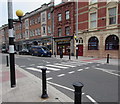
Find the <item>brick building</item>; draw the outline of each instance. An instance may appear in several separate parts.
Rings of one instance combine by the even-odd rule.
[[[15,40],[16,48],[17,50],[21,50],[23,48],[30,48],[32,44],[33,45],[43,45],[49,48],[50,50],[52,46],[52,33],[51,29],[52,25],[52,18],[51,11],[53,7],[53,2],[51,2],[47,4],[44,4],[39,8],[29,13],[26,13],[22,18],[22,26],[20,23],[16,23],[14,24],[15,36]]]
[[[75,25],[75,2],[63,2],[60,4],[55,6],[54,9],[54,39],[53,37],[54,45],[54,52],[58,54],[60,54],[60,49],[62,49],[64,55],[68,55],[69,53],[68,49],[69,50],[70,48],[70,53],[73,54],[74,54],[74,41]]]
[[[109,55],[110,53],[110,57],[114,58],[118,58],[119,55],[118,54],[120,50],[120,36],[119,38],[120,30],[120,2],[116,1],[112,1],[112,2],[109,0],[106,2],[101,2],[96,0],[92,0],[89,2],[78,2],[78,33],[76,43],[77,48],[78,46],[78,55],[81,56],[99,57],[106,57],[108,53]]]

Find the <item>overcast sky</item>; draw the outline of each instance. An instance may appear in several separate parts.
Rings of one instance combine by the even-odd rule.
[[[25,15],[26,12],[30,12],[38,8],[43,4],[46,3],[48,3],[52,0],[12,0],[13,4],[13,17],[16,18],[17,18],[16,14],[16,10],[20,10],[19,9],[23,11]],[[0,0],[0,28],[3,24],[7,24],[8,22],[8,13],[7,8],[8,10],[7,4],[7,0]],[[62,0],[55,0],[55,5],[59,4],[61,1]]]

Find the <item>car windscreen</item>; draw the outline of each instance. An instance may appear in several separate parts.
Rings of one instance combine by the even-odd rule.
[[[49,51],[49,49],[45,47],[42,47],[43,50],[48,51]]]

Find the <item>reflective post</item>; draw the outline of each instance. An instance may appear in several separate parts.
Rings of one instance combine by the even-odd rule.
[[[43,68],[41,69],[42,71],[42,94],[41,98],[48,98],[47,90],[46,83],[46,72],[47,68]]]
[[[74,94],[75,92],[74,104],[81,104],[81,100],[82,90],[81,92],[83,85],[81,82],[75,82],[74,84],[73,82],[74,89],[75,87],[75,91]]]
[[[6,64],[7,62],[6,66],[8,67],[9,65],[8,56],[6,56]]]

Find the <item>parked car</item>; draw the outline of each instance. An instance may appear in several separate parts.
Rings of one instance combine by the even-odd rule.
[[[2,48],[2,53],[8,53],[8,49]]]
[[[31,55],[40,56],[46,56],[51,57],[51,53],[49,49],[47,47],[41,46],[34,46],[30,48],[30,53]]]
[[[17,53],[20,55],[29,55],[30,53],[28,49],[23,49]]]

